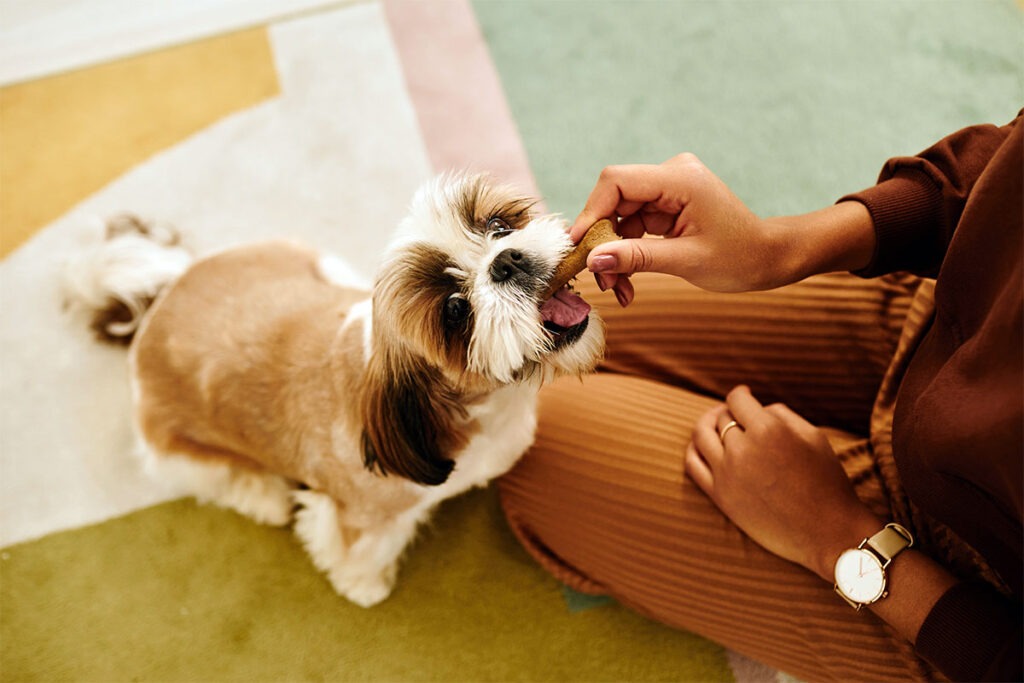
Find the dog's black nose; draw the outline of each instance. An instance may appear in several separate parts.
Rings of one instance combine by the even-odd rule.
[[[505,249],[496,256],[490,267],[490,273],[491,277],[494,282],[504,282],[508,280],[515,279],[517,275],[527,272],[529,265],[529,261],[525,255],[520,251],[515,249]]]

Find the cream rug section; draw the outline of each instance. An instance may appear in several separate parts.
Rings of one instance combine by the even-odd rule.
[[[0,547],[113,517],[178,496],[144,477],[133,451],[125,352],[95,343],[80,321],[62,310],[61,271],[67,258],[102,233],[102,218],[125,210],[176,225],[199,254],[258,239],[283,236],[311,243],[340,256],[358,276],[368,281],[386,243],[416,187],[430,176],[430,167],[380,5],[367,3],[272,25],[270,33],[281,84],[282,97],[227,118],[133,169],[48,226],[0,265]]]

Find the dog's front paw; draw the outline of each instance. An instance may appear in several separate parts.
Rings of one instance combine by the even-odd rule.
[[[354,576],[350,574],[338,577],[330,576],[331,582],[337,592],[359,606],[366,608],[371,607],[385,600],[392,592],[395,582],[395,571],[391,570],[381,574]]]
[[[386,559],[397,555],[404,545],[404,539],[391,535],[376,536],[365,533],[355,546],[347,546],[341,532],[337,505],[328,495],[314,491],[295,491],[293,497],[299,508],[296,514],[295,532],[302,541],[316,566],[326,573],[332,586],[338,594],[363,607],[370,607],[389,597],[395,583],[397,574],[397,561]]]

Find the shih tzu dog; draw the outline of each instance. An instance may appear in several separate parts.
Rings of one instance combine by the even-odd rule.
[[[107,240],[73,264],[69,272],[72,296],[92,310],[95,329],[109,339],[128,341],[135,424],[143,453],[154,476],[181,484],[183,492],[277,526],[291,522],[313,561],[339,593],[361,606],[373,605],[390,595],[403,550],[438,503],[508,471],[533,441],[538,387],[557,375],[590,372],[604,352],[603,328],[594,311],[568,286],[543,299],[555,267],[573,247],[560,218],[531,215],[531,203],[482,176],[456,175],[439,178],[419,191],[387,251],[370,292],[350,285],[338,260],[291,242],[275,242],[235,248],[195,261],[168,233],[126,217],[108,224]]]

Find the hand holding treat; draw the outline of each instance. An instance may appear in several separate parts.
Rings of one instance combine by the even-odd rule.
[[[858,269],[866,264],[874,249],[874,233],[867,210],[858,202],[844,202],[806,217],[759,218],[716,176],[692,154],[681,154],[659,165],[609,166],[603,170],[583,209],[571,228],[570,236],[577,241],[598,218],[617,217],[616,230],[624,239],[595,248],[587,263],[602,289],[613,288],[623,306],[630,304],[634,290],[628,276],[637,272],[658,272],[678,276],[708,291],[735,292],[768,289],[795,282],[817,272]]]
[[[602,219],[594,224],[585,234],[580,242],[563,260],[556,269],[542,300],[546,300],[552,297],[558,289],[567,284],[581,272],[586,269],[588,256],[593,249],[599,245],[619,238],[611,221],[606,219]]]

